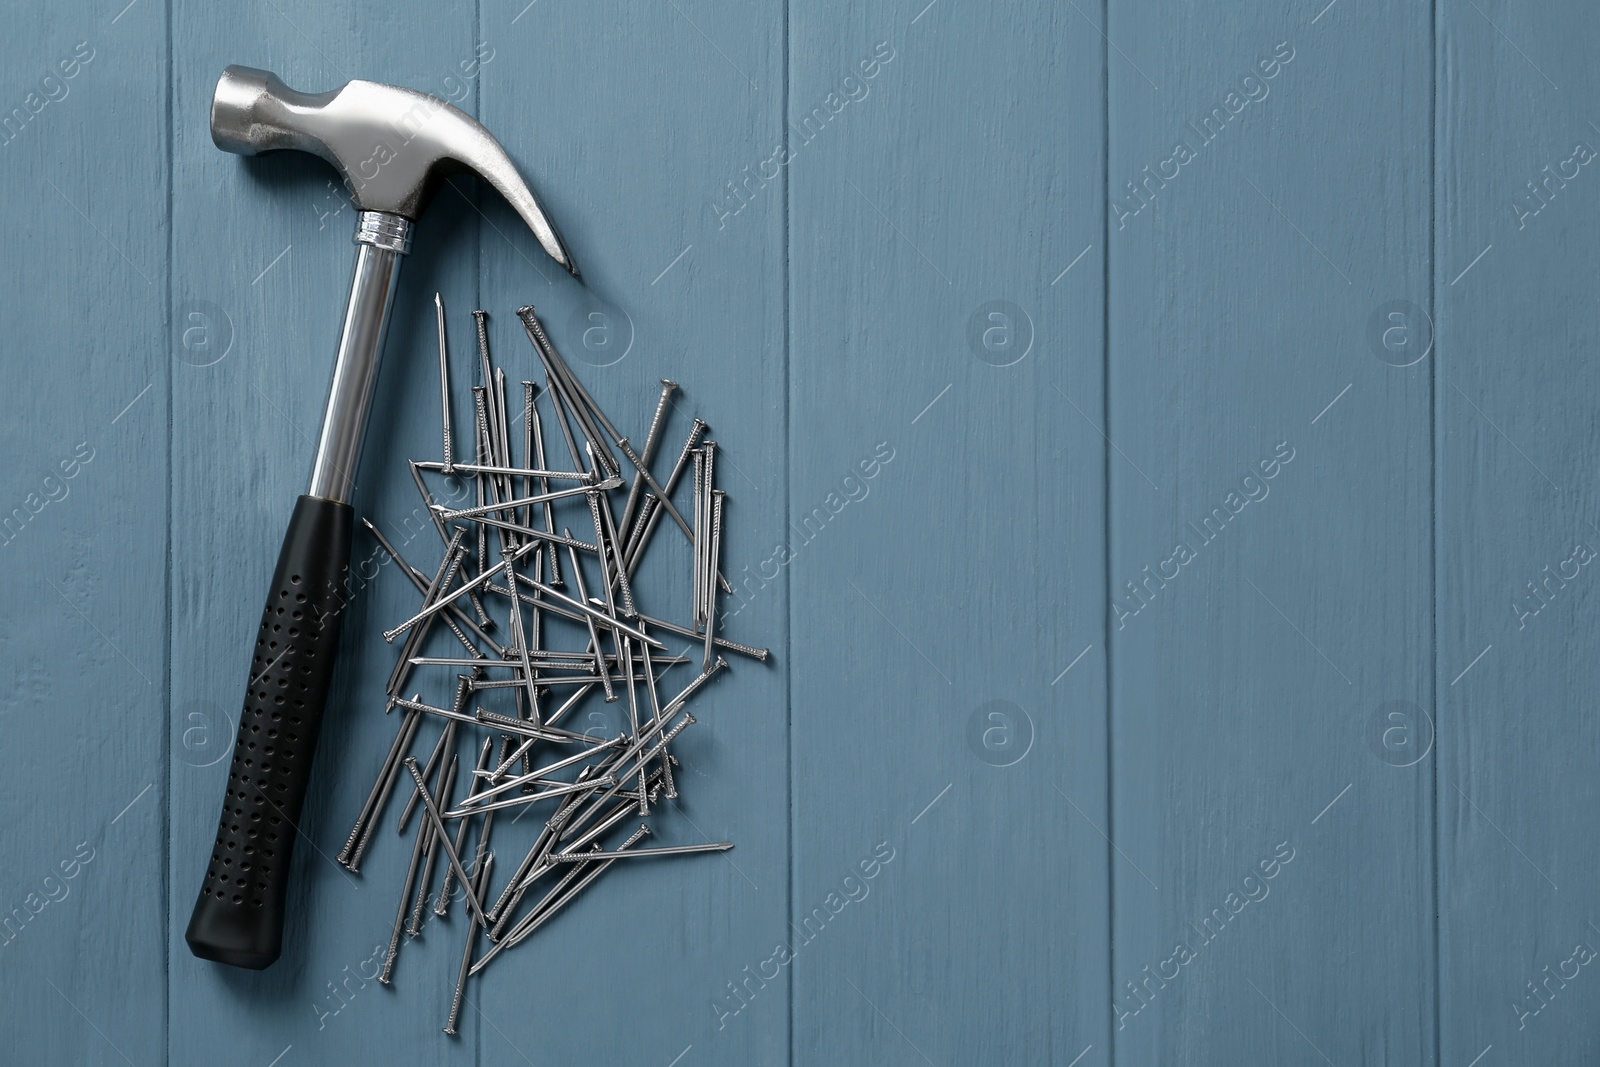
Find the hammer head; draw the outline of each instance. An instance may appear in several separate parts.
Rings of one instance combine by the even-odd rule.
[[[271,72],[237,65],[226,67],[216,87],[211,112],[211,133],[218,148],[246,156],[279,149],[295,149],[319,156],[338,168],[358,210],[392,213],[415,221],[447,173],[464,170],[475,172],[499,191],[528,225],[546,252],[573,275],[579,273],[565,245],[499,142],[473,118],[442,99],[401,87],[356,79],[325,93],[309,94],[289,89]]]

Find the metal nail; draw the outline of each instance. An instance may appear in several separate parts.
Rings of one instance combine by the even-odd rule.
[[[533,737],[560,744],[569,744],[579,740],[593,743],[593,739],[583,735],[548,727],[536,727],[525,721],[497,715],[480,709],[476,713],[440,708],[417,701],[397,699],[395,705],[410,708],[457,723],[494,726],[502,731],[525,737]]]
[[[702,623],[710,602],[710,587],[714,581],[731,594],[733,588],[710,562],[709,533],[711,526],[712,495],[715,487],[714,466],[716,443],[708,440],[702,443],[701,449],[705,456],[704,491],[700,506],[704,509],[703,524],[708,533],[706,540],[696,542],[695,548],[702,553],[704,559],[703,568],[704,585],[702,589],[701,603]]]
[[[522,611],[522,603],[517,597],[512,597],[509,613],[511,624],[512,638],[518,653],[527,695],[532,709],[532,722],[538,726],[537,705],[537,676],[533,667],[528,638]],[[515,588],[516,573],[514,567],[508,563],[506,570],[509,588]]]
[[[454,469],[455,475],[468,474],[501,475],[511,477],[584,481],[592,477],[592,472],[548,470],[541,467],[522,467],[488,464],[455,462]],[[410,464],[418,469],[443,473],[442,464],[434,461],[410,460]]]
[[[603,423],[614,439],[618,436],[615,429],[571,371],[551,342],[531,305],[516,310],[545,367],[551,388],[583,403],[572,403],[573,414],[582,422],[587,422],[587,414],[584,410],[583,404]],[[598,448],[604,465],[611,474],[620,473],[620,467],[605,445],[604,440],[591,425],[588,434]]]
[[[450,417],[450,397],[445,315],[441,294],[437,292],[435,298],[437,322],[441,401],[441,414],[443,469],[446,474],[453,474],[453,462]]]
[[[478,790],[480,782],[478,776],[483,773],[489,761],[494,742],[492,738],[485,738],[482,743],[477,764],[470,782],[467,796],[462,803],[469,803]],[[447,914],[454,877],[454,870],[447,867],[443,878],[434,909],[435,915],[442,917]],[[457,828],[454,846],[458,854],[462,851],[470,820],[462,820]]]
[[[408,933],[412,938],[420,934],[430,894],[432,874],[437,854],[442,845],[448,847],[448,837],[441,829],[429,835],[419,873],[418,881]],[[441,797],[448,801],[457,773],[458,760],[456,754],[452,754],[449,764],[442,769],[441,780],[435,782],[435,787]]]
[[[625,676],[628,680],[627,687],[629,719],[631,730],[631,736],[637,736],[640,728],[640,722],[634,668],[631,639],[621,641]],[[648,815],[648,794],[646,784],[646,766],[641,764],[638,771],[639,785],[638,795],[639,813],[641,817]]]
[[[610,616],[617,617],[618,613],[612,593],[614,582],[608,559],[608,552],[605,533],[597,499],[599,486],[595,484],[586,499],[599,548],[598,554],[606,610]],[[594,450],[590,446],[588,453],[592,465],[598,466]]]
[[[611,509],[609,496],[604,493],[597,493],[591,498],[604,525],[604,536],[597,538],[604,550],[600,555],[603,564],[608,555],[611,561],[608,577],[616,586],[621,597],[624,617],[635,618],[637,614],[631,583],[622,562],[618,529]]]
[[[444,819],[464,819],[476,814],[524,805],[553,797],[585,793],[600,787],[616,785],[615,776],[606,775],[586,782],[552,786],[551,788],[502,800],[486,802],[469,808],[456,809],[442,813]]]
[[[511,947],[528,936],[540,925],[562,909],[614,862],[614,857],[602,861],[558,897],[541,902],[529,914],[526,927],[520,932],[506,938],[505,947]],[[642,825],[619,846],[617,851],[625,851],[652,832],[647,823]],[[604,852],[597,849],[592,855],[605,856]]]
[[[583,862],[591,860],[666,856],[725,851],[734,848],[734,843],[729,841],[711,843],[647,848],[627,851],[580,853],[558,853],[551,856],[551,860],[560,863]]]
[[[536,726],[525,721],[497,714],[480,708],[475,714],[477,722],[498,727],[507,732],[529,736],[539,737],[553,743],[570,744],[575,743],[593,747],[601,743],[589,735],[551,726]]]
[[[487,386],[472,386],[478,461],[482,464],[494,464],[495,460],[490,443],[491,437],[487,404]],[[487,568],[487,529],[481,525],[476,527],[477,568],[480,574]],[[487,478],[480,474],[474,477],[475,497],[477,505],[481,507],[488,501]],[[474,609],[478,612],[480,624],[490,629],[492,623],[480,602],[474,599]]]
[[[370,519],[362,518],[364,524],[387,554],[400,566],[401,570],[419,591],[426,594],[428,580],[425,575],[407,562]],[[456,605],[452,605],[448,610],[449,619],[467,627],[492,650],[503,657],[504,651],[500,645],[479,627],[476,622]],[[468,651],[475,656],[483,654],[459,630],[451,627]]]
[[[491,812],[485,815],[481,823],[474,859],[474,872],[481,872],[486,858],[489,854],[489,844],[495,820],[495,814]],[[510,739],[502,736],[500,748],[501,756],[510,749]],[[477,894],[480,902],[487,899],[487,886]],[[463,825],[469,824],[471,820],[465,820]]]
[[[704,556],[700,549],[708,540],[706,526],[702,521],[703,509],[702,504],[705,493],[706,452],[702,449],[696,449],[693,461],[692,510],[695,520],[695,535],[691,537],[692,553],[691,602],[691,624],[698,633],[703,629],[702,605],[704,576]]]
[[[646,689],[654,720],[661,721],[662,711],[656,686],[655,665],[650,654],[648,646],[641,646],[646,684]],[[663,747],[661,769],[664,791],[667,798],[676,798],[677,794],[671,769],[673,760],[669,752]]]
[[[650,496],[640,506],[639,515],[626,553],[630,574],[636,570],[644,550],[659,520],[660,512],[656,504],[656,497]],[[682,479],[701,436],[709,427],[705,421],[697,417],[693,421],[684,446],[665,484],[666,491],[669,496]]]
[[[500,564],[486,570],[404,622],[399,626],[383,634],[385,641],[390,642],[419,622],[444,608],[455,600],[485,585],[505,568],[506,564],[517,559],[535,547],[535,542],[530,542],[511,552]]]
[[[523,939],[529,923],[570,885],[585,874],[586,867],[579,865],[574,867],[540,900],[528,914],[519,919],[509,932],[505,932],[504,928],[510,918],[510,910],[500,918],[490,936],[494,944],[469,970],[469,974],[476,975],[500,952]],[[519,903],[521,894],[512,900],[512,907]]]
[[[523,381],[526,401],[525,422],[525,437],[533,450],[527,454],[526,461],[532,466],[543,468],[546,464],[545,449],[541,419],[536,400],[537,385],[531,381]],[[563,584],[557,552],[544,554],[548,564],[550,585],[560,588]],[[542,506],[546,529],[553,531],[556,526],[551,502],[547,499]],[[539,477],[541,492],[550,493],[549,477]],[[525,524],[531,525],[531,518],[525,516]]]
[[[442,1032],[455,1037],[464,995],[464,988],[476,943],[479,924],[470,923],[465,934],[465,944],[447,1022]],[[481,898],[487,886],[494,858],[492,852],[484,857],[477,872],[477,876],[470,891]]]
[[[659,484],[643,462],[632,449],[626,438],[618,438],[618,445],[643,478],[661,507],[665,509],[678,525],[692,545],[694,541],[694,534],[689,524],[673,504],[667,491]]]
[[[417,656],[410,661],[417,666],[471,667],[481,669],[505,668],[510,669],[521,669],[524,665],[516,658],[499,659],[459,657],[439,657]],[[594,665],[594,656],[587,652],[530,649],[528,653],[530,659],[539,661],[540,666],[554,669],[592,669]],[[659,662],[666,664],[688,663],[688,657],[667,657]],[[519,656],[519,649],[511,649],[505,654],[509,657]],[[607,657],[611,662],[615,662],[614,657]]]
[[[551,688],[570,685],[591,685],[602,680],[598,674],[586,675],[541,675],[538,681],[539,688]],[[469,686],[474,692],[498,689],[524,690],[526,683],[521,677],[503,680],[486,680],[474,679]],[[612,675],[613,682],[628,680],[624,676]],[[644,681],[642,675],[635,675],[632,679],[636,682]]]
[[[491,774],[491,779],[498,779],[508,771],[512,764],[525,758],[539,739],[530,737],[522,741],[518,746]],[[561,720],[593,687],[595,683],[587,683],[568,698],[566,702],[545,720],[546,725],[553,726],[558,724]],[[564,766],[585,757],[572,757],[559,763]]]
[[[472,967],[470,973],[475,974],[482,970],[493,956],[505,948],[513,947],[530,935],[542,924],[561,910],[611,865],[616,859],[607,859],[598,863],[574,884],[563,892],[561,883],[532,911],[518,928],[510,933]],[[641,825],[638,831],[622,844],[621,849],[626,849],[638,840],[650,833],[649,826]],[[583,872],[586,868],[580,865],[574,871]]]
[[[493,424],[498,447],[496,455],[498,461],[508,466],[513,462],[509,442],[508,414],[506,392],[506,379],[503,369],[496,367],[493,385],[492,404],[495,416]],[[510,477],[502,475],[503,480],[504,496],[512,496],[512,486]]]
[[[425,836],[419,828],[414,844],[383,966],[378,977],[379,983],[389,985],[401,943],[401,937],[411,901],[411,892],[414,885],[423,850]]]
[[[427,514],[434,525],[439,535],[441,543],[448,543],[450,535],[443,522],[432,509],[433,498],[421,474],[422,462],[413,460],[409,462],[411,476],[427,509]]]
[[[512,778],[507,778],[492,787],[481,790],[463,802],[463,808],[469,807],[489,797],[526,783],[545,780],[549,775],[590,758],[597,752],[624,743],[627,735],[620,735],[609,740],[601,742],[588,751],[578,753]],[[521,750],[517,749],[502,765],[498,771],[480,770],[473,773],[491,782],[499,778],[503,771],[520,758]]]
[[[527,887],[522,883],[529,873],[538,867],[547,850],[553,845],[555,832],[558,825],[557,818],[572,805],[576,797],[567,797],[558,806],[556,816],[547,821],[535,843],[519,865],[489,913],[495,925],[490,932],[490,940],[498,940],[503,933],[505,924],[516,907]],[[579,772],[578,780],[582,780],[591,774],[593,767],[585,767]]]
[[[439,841],[443,845],[445,853],[463,887],[473,886],[473,880],[465,871],[451,844],[435,801],[427,789],[414,757],[408,757],[403,763],[412,777],[418,794]],[[487,926],[487,919],[475,894],[469,891],[464,894],[468,904],[478,922]]]
[[[643,624],[691,639],[698,639],[701,635],[687,627],[645,614],[641,612],[637,620]],[[771,654],[769,650],[746,645],[718,636],[714,641],[716,647],[735,652],[762,661],[767,660]]]
[[[647,465],[651,463],[659,444],[660,435],[664,426],[666,413],[672,395],[678,387],[676,382],[664,378],[660,380],[662,389],[648,429],[641,457]],[[643,473],[635,472],[619,523],[621,529],[628,529],[638,503],[643,485]]]
[[[487,326],[488,313],[481,309],[476,309],[471,312],[475,322],[478,351],[483,387],[487,389],[494,381],[491,363]]]
[[[427,761],[424,772],[425,776],[434,773],[436,766],[455,736],[455,730],[451,724],[447,723]],[[396,833],[403,833],[416,803],[416,798],[413,793],[404,806],[396,827]],[[459,676],[454,706],[458,714],[464,704],[468,690],[465,681],[465,676]],[[417,702],[415,693],[412,700],[394,700],[395,705],[419,712],[425,711],[428,707]]]
[[[629,798],[620,802],[596,824],[573,840],[564,851],[575,852],[586,847],[633,814],[634,801]],[[518,890],[524,892],[544,876],[558,867],[548,859],[555,842],[554,834],[545,842],[545,849],[540,852],[535,863],[531,864],[521,878],[512,880]],[[552,817],[553,831],[559,831],[564,824]],[[659,779],[659,771],[649,778],[652,785]]]
[[[590,647],[594,650],[597,675],[603,686],[606,703],[614,702],[616,698],[609,673],[605,666],[605,658],[601,653],[600,642],[593,615],[585,614],[584,620],[590,636]],[[568,546],[572,575],[581,599],[587,601],[587,591],[580,564],[575,550]],[[566,535],[570,538],[570,530],[565,530]]]
[[[660,754],[681,731],[696,721],[691,713],[683,711],[683,719],[662,735],[662,741],[654,748],[640,755],[648,742],[648,737],[665,726],[667,722],[676,717],[676,710],[668,710],[651,728],[642,732],[640,739],[616,757],[609,766],[619,767],[638,756],[641,765],[646,766]],[[599,809],[605,803],[617,795],[623,783],[619,782],[593,801],[588,808],[576,815],[565,824],[561,836],[563,840],[574,835]],[[632,771],[621,774],[622,782],[631,779]]]
[[[498,511],[504,511],[574,496],[592,494],[598,490],[617,488],[622,480],[613,478],[590,486],[559,490],[527,497],[503,500],[463,509],[447,509],[440,505],[433,505],[441,520],[475,519]],[[522,524],[508,524],[502,528],[518,529]]]
[[[413,709],[406,709],[395,738],[346,842],[336,859],[353,873],[358,873],[361,858],[373,829],[377,824],[397,776],[402,755],[408,750],[422,716]]]
[[[441,591],[448,588],[461,562],[460,543],[466,532],[458,529],[446,548],[445,555],[423,595],[424,605],[436,599]],[[409,661],[427,634],[431,620],[412,630],[403,646],[386,686],[386,693],[391,696],[403,691],[410,671]]]
[[[666,651],[667,645],[636,627],[628,624],[585,602],[574,599],[523,574],[518,577],[526,585],[542,592],[550,599],[542,604],[545,609],[568,617],[582,619],[571,613],[576,612],[593,618],[596,622],[620,633],[648,643],[659,650]],[[508,594],[510,590],[496,590]]]
[[[708,573],[717,574],[720,563],[720,547],[722,524],[722,516],[725,494],[722,490],[713,490],[711,508],[712,514],[710,544],[708,551]],[[716,583],[707,581],[705,589],[705,638],[702,671],[708,671],[713,660],[717,589]]]
[[[501,520],[493,519],[485,515],[472,519],[475,523],[504,528],[515,531],[524,537],[543,543],[554,545],[570,544],[582,551],[598,553],[598,546],[579,540],[570,540],[550,531]]]

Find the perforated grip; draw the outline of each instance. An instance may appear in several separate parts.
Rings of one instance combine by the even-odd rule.
[[[301,495],[286,532],[259,629],[214,849],[185,937],[197,957],[255,970],[269,966],[280,955],[285,901],[296,830],[309,779],[339,639],[353,520],[349,504]]]

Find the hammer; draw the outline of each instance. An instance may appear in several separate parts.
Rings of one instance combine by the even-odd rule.
[[[229,65],[218,80],[209,117],[214,144],[242,156],[289,148],[318,155],[339,170],[358,210],[355,263],[319,440],[306,493],[296,501],[283,541],[256,641],[213,853],[185,936],[193,954],[202,958],[257,970],[278,959],[292,854],[338,648],[354,514],[349,502],[402,259],[409,251],[414,223],[447,173],[473,170],[505,197],[554,260],[576,276],[573,259],[503,148],[481,124],[448,102],[410,89],[358,79],[320,95],[292,91],[269,71]]]

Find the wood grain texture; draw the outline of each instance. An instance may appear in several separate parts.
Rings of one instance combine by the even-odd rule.
[[[1600,942],[1592,893],[1596,877],[1597,791],[1592,769],[1597,735],[1589,697],[1600,678],[1593,650],[1596,603],[1588,561],[1600,543],[1591,483],[1596,460],[1594,375],[1586,357],[1596,341],[1593,289],[1598,195],[1589,186],[1600,135],[1591,123],[1597,83],[1589,56],[1600,22],[1589,7],[1486,3],[1477,10],[1440,9],[1440,52],[1437,429],[1439,628],[1438,782],[1442,1056],[1445,1062],[1511,1062],[1582,1063],[1600,1056],[1591,961]]]
[[[9,760],[0,792],[0,1061],[34,1063],[914,1064],[1581,1064],[1595,1059],[1595,727],[1588,719],[1600,520],[1587,491],[1599,391],[1579,357],[1594,341],[1596,13],[1577,3],[1100,3],[790,0],[778,5],[273,0],[260,6],[137,2],[13,12],[0,48],[0,236],[6,241],[0,492],[0,712]],[[232,61],[268,68],[307,91],[372,77],[452,98],[503,139],[584,267],[582,284],[558,272],[501,200],[462,175],[440,192],[406,264],[356,501],[424,569],[441,551],[399,459],[438,452],[432,293],[444,294],[457,387],[477,381],[470,309],[488,308],[494,357],[514,379],[541,377],[513,310],[531,302],[619,428],[642,437],[662,376],[681,382],[662,450],[675,450],[695,415],[711,422],[727,505],[725,629],[776,653],[768,665],[741,660],[695,704],[677,802],[648,819],[661,842],[734,839],[732,853],[647,864],[608,879],[472,985],[460,1038],[442,1035],[464,919],[435,920],[401,955],[392,989],[373,981],[408,856],[389,816],[354,878],[333,863],[396,724],[380,701],[395,650],[375,637],[416,601],[383,565],[358,582],[298,852],[284,958],[263,974],[200,963],[182,941],[211,842],[260,597],[310,461],[349,276],[354,210],[324,163],[287,154],[246,161],[215,150],[206,125],[214,78]],[[665,530],[639,598],[681,618],[686,545]],[[422,699],[445,702],[444,680],[418,680]],[[380,558],[358,532],[356,565]]]
[[[788,943],[795,950],[794,1062],[1061,1062],[1108,1045],[1103,641],[1104,443],[1093,425],[1070,414],[1069,396],[1098,413],[1102,363],[1100,257],[1092,253],[1057,286],[1050,283],[1099,232],[1090,228],[1103,196],[1102,45],[1094,29],[1054,3],[992,8],[921,2],[868,13],[846,3],[796,5],[791,22],[791,435],[787,582],[793,630],[793,895]],[[1067,677],[1059,673],[1092,644]]]
[[[9,462],[0,478],[0,556],[6,573],[0,649],[6,683],[0,691],[6,758],[0,844],[5,874],[0,909],[3,1059],[44,1063],[159,1063],[165,1049],[165,719],[167,437],[166,248],[168,160],[165,26],[159,5],[117,19],[101,5],[69,3],[11,13],[0,53],[6,73],[0,168],[8,195],[0,222],[5,247],[5,392],[9,409],[0,431]]]
[[[1390,700],[1431,706],[1430,361],[1402,370],[1376,359],[1365,337],[1373,311],[1391,299],[1428,303],[1430,197],[1426,183],[1431,105],[1427,7],[1411,4],[1315,9],[1236,4],[1221,12],[1169,3],[1151,18],[1114,5],[1108,35],[1126,53],[1111,61],[1109,437],[1122,452],[1111,461],[1112,832],[1126,853],[1111,864],[1117,1062],[1431,1062],[1434,994],[1431,763],[1396,769],[1372,752],[1373,714]]]

